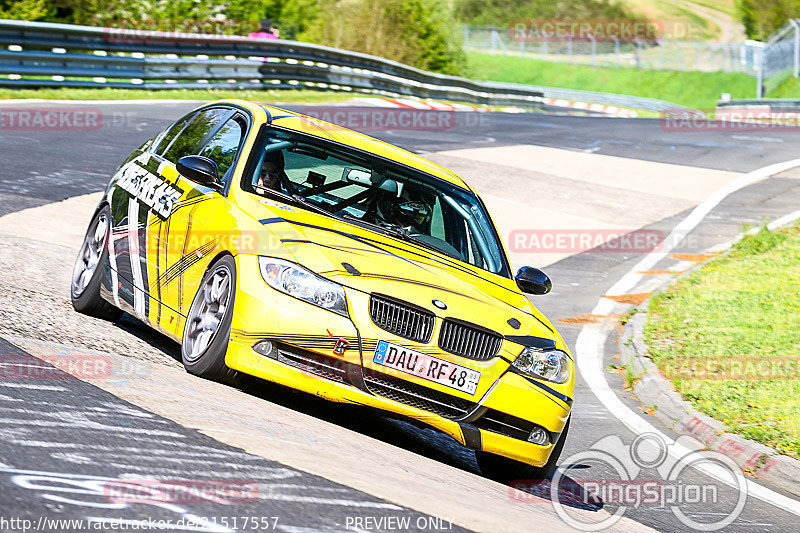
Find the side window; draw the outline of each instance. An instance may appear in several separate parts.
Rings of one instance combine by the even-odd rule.
[[[163,153],[175,137],[195,115],[195,113],[191,113],[182,118],[171,126],[163,137],[154,151],[157,154],[162,155]]]
[[[218,165],[220,178],[225,175],[235,160],[239,150],[243,135],[244,129],[239,120],[235,119],[231,119],[213,136],[200,153],[200,155],[210,158]]]
[[[175,163],[181,158],[188,155],[194,155],[198,154],[207,141],[208,136],[222,120],[230,114],[232,110],[220,108],[213,108],[201,112],[196,115],[186,127],[172,142],[163,155],[165,159]]]

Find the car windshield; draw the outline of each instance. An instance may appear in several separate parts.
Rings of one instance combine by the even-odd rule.
[[[251,177],[245,179],[245,188],[253,194],[279,197],[286,201],[414,243],[494,273],[502,273],[505,268],[501,250],[491,223],[476,195],[444,181],[362,153],[349,153],[340,147],[330,148],[284,132],[273,132]]]

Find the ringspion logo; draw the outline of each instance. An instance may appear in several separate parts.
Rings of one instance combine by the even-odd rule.
[[[569,526],[578,531],[601,531],[613,526],[631,509],[672,513],[680,522],[693,530],[704,531],[718,531],[728,526],[738,518],[745,506],[748,495],[747,482],[741,470],[732,459],[720,453],[704,450],[700,442],[690,436],[681,436],[673,442],[656,433],[642,433],[627,445],[619,436],[613,435],[602,438],[581,451],[563,459],[550,481],[518,480],[509,486],[509,499],[519,504],[531,504],[538,495],[550,499],[557,514]],[[609,512],[599,516],[584,510],[604,508]],[[695,469],[714,472],[713,476],[697,477]],[[697,512],[712,507],[715,513]]]

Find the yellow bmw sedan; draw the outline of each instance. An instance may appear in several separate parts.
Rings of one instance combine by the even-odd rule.
[[[114,174],[90,223],[72,276],[71,295],[75,310],[114,321],[124,310],[181,343],[182,360],[189,373],[228,382],[246,373],[331,400],[373,407],[431,426],[475,450],[478,464],[488,476],[508,478],[542,478],[553,470],[566,438],[575,383],[575,364],[561,336],[525,295],[548,293],[552,283],[540,270],[527,266],[513,274],[500,237],[480,197],[462,178],[409,152],[361,134],[296,113],[237,100],[225,100],[195,109],[133,152]]]

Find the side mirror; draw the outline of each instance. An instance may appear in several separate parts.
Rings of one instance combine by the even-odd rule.
[[[552,288],[552,283],[550,279],[545,273],[538,269],[530,266],[526,266],[519,269],[515,277],[516,284],[525,293],[536,295],[543,295],[550,292]]]
[[[178,161],[176,167],[179,173],[188,179],[208,187],[218,190],[222,190],[222,185],[219,181],[219,173],[218,168],[215,162],[207,157],[196,155],[190,155],[182,158]]]

